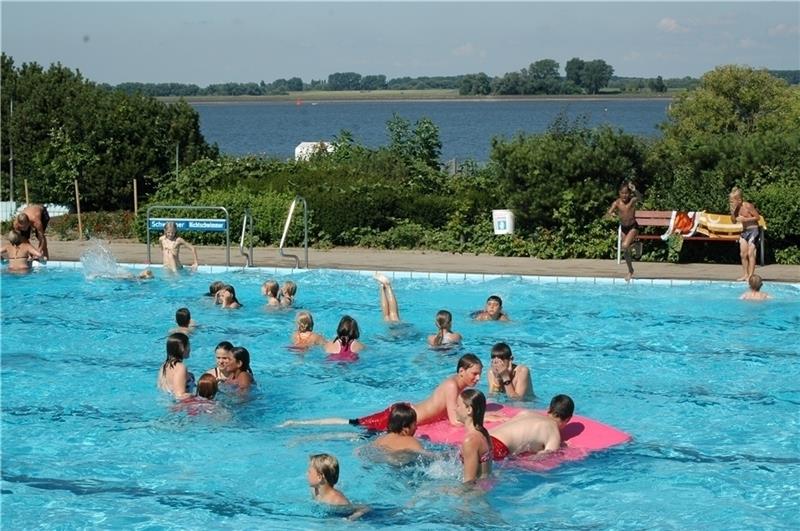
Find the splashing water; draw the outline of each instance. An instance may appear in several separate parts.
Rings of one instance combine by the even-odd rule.
[[[133,276],[132,273],[117,263],[116,259],[108,246],[104,241],[93,238],[89,242],[89,247],[81,254],[80,258],[83,268],[84,276],[88,279],[99,278],[128,278]]]

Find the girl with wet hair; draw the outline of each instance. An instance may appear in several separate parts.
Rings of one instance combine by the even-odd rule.
[[[366,347],[358,340],[360,333],[357,321],[348,315],[344,315],[341,319],[337,328],[337,335],[335,339],[325,344],[325,351],[331,355],[327,359],[337,361],[354,361],[358,359],[358,353]]]
[[[456,409],[456,414],[458,418],[465,426],[466,435],[462,444],[460,455],[463,465],[463,481],[467,483],[490,475],[493,456],[493,445],[491,437],[483,424],[486,411],[486,398],[482,392],[473,388],[463,390],[460,394]]]
[[[280,299],[280,305],[284,307],[289,307],[293,305],[295,297],[297,291],[297,287],[296,283],[288,279],[283,285],[280,291],[281,296]]]
[[[239,392],[247,392],[251,386],[255,384],[253,373],[250,367],[250,353],[245,347],[235,347],[232,351],[232,359],[228,369],[228,377],[225,383],[234,384]]]
[[[313,332],[314,322],[312,314],[306,311],[299,311],[296,316],[296,330],[292,335],[292,346],[300,348],[308,348],[317,345],[324,345],[326,342],[324,337],[317,333]]]
[[[273,280],[267,280],[262,286],[262,293],[267,299],[267,305],[270,307],[276,307],[280,306],[279,293],[279,285],[277,281]]]
[[[463,340],[461,334],[452,331],[452,313],[446,310],[441,310],[436,314],[435,323],[438,330],[436,334],[428,337],[428,344],[433,347],[448,347],[459,343]]]
[[[242,307],[241,303],[237,300],[235,289],[232,285],[227,284],[219,290],[218,295],[219,301],[223,308],[230,309],[237,309]]]
[[[191,351],[189,344],[189,339],[187,335],[179,332],[170,334],[167,338],[166,345],[166,359],[160,369],[157,382],[159,389],[169,392],[177,399],[181,399],[190,396],[190,391],[194,384],[194,378],[193,373],[189,372],[184,362],[189,356]]]

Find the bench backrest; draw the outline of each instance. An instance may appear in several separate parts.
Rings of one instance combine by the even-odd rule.
[[[672,216],[672,211],[653,211],[641,210],[635,212],[635,219],[640,226],[659,226],[668,227]]]

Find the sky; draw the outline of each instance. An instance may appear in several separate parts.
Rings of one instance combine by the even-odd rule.
[[[363,75],[383,74],[389,77],[455,75],[482,72],[494,76],[520,70],[538,59],[556,59],[562,70],[569,58],[602,59],[613,66],[616,75],[642,77],[697,77],[719,65],[733,63],[773,69],[800,69],[800,2],[548,2],[238,2],[3,2],[0,6],[2,50],[18,64],[34,61],[46,66],[57,61],[94,81],[115,84],[129,81],[194,83],[201,86],[225,82],[267,82],[297,76],[308,82],[336,72],[356,72]]]

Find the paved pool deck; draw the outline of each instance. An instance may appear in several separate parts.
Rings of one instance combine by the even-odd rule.
[[[583,259],[544,260],[529,258],[447,253],[431,251],[392,251],[357,248],[334,248],[329,250],[309,249],[309,267],[313,269],[332,269],[500,274],[573,277],[623,278],[626,270],[624,263],[618,265],[615,260]],[[732,281],[741,275],[741,266],[733,264],[688,263],[684,264],[637,262],[634,266],[636,279],[675,279]],[[147,264],[147,244],[128,241],[110,241],[110,248],[119,263]],[[69,241],[49,240],[50,260],[79,261],[81,253],[91,244],[85,241]],[[757,272],[767,281],[800,283],[800,266],[772,265],[757,268]],[[276,247],[257,247],[253,253],[255,267],[273,267],[290,268],[295,266],[294,259],[281,257]],[[217,246],[197,246],[200,265],[226,265],[225,247]],[[231,266],[244,266],[245,258],[240,255],[238,248],[231,248]],[[161,264],[160,248],[153,245],[151,252],[153,264]],[[299,255],[303,261],[303,250],[292,248],[284,252]],[[184,264],[191,263],[191,253],[184,251],[182,256]]]

